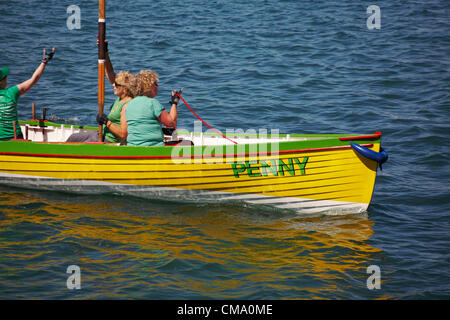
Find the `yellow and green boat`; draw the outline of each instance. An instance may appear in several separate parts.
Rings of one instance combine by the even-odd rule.
[[[378,167],[387,159],[387,155],[381,148],[381,133],[349,135],[303,135],[299,134],[283,135],[250,135],[242,134],[226,135],[228,140],[216,134],[179,132],[166,136],[166,140],[177,139],[185,144],[159,147],[141,147],[102,143],[64,143],[70,134],[85,130],[98,130],[93,127],[82,127],[35,121],[21,121],[20,125],[25,140],[0,141],[0,184],[21,187],[74,192],[87,194],[100,193],[111,193],[164,200],[202,203],[237,202],[294,210],[300,213],[355,213],[367,210],[372,197]]]

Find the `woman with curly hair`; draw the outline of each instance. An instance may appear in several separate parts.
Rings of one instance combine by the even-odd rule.
[[[127,71],[121,71],[116,74],[109,57],[108,51],[106,49],[105,58],[105,63],[106,75],[113,87],[114,94],[118,97],[112,105],[109,114],[97,114],[97,122],[103,126],[103,136],[104,142],[126,144],[126,136],[123,137],[120,127],[121,112],[123,107],[131,100],[134,98],[136,89],[135,76],[131,73]],[[98,133],[95,131],[85,131],[71,135],[67,140],[67,142],[94,142],[98,141]]]
[[[121,115],[122,108],[135,96],[135,76],[131,73],[127,71],[122,71],[115,75],[112,83],[114,90],[114,94],[118,96],[111,108],[110,112],[107,117],[105,114],[97,115],[98,122],[104,125],[103,135],[105,142],[119,143],[124,144],[127,138],[123,136],[120,125]]]

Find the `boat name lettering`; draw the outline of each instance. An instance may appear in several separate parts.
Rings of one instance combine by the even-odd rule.
[[[238,178],[242,175],[247,175],[250,177],[256,177],[272,175],[273,176],[285,176],[287,173],[294,177],[299,171],[301,176],[306,174],[305,168],[308,161],[308,157],[304,157],[302,158],[275,159],[269,160],[265,160],[238,162],[232,164],[232,168],[235,178]]]

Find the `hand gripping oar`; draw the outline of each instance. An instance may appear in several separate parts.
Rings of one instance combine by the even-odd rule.
[[[224,138],[234,143],[234,144],[238,144],[238,143],[228,138],[221,133],[210,126],[194,112],[195,111],[191,108],[180,94],[179,92],[176,92],[175,95],[178,96],[189,109],[199,120],[209,128]]]

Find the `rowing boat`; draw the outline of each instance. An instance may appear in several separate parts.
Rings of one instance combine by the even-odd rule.
[[[12,186],[84,193],[116,193],[161,200],[198,202],[203,203],[234,202],[292,210],[301,213],[325,212],[329,213],[360,212],[367,210],[373,194],[377,170],[387,158],[386,152],[381,149],[381,133],[349,135],[312,135],[267,133],[264,129],[258,133],[231,132],[224,135],[202,122],[215,132],[174,130],[165,134],[166,146],[156,147],[128,146],[102,143],[102,125],[97,128],[53,123],[45,120],[45,108],[42,120],[19,121],[24,140],[0,141],[0,184]],[[99,0],[98,36],[99,40],[98,61],[98,98],[99,114],[103,113],[104,104],[105,56],[105,0]],[[98,129],[99,143],[67,143],[67,139],[71,134]]]
[[[381,149],[381,133],[350,135],[259,134],[237,133],[225,135],[226,139],[215,133],[191,132],[179,130],[165,136],[165,140],[185,143],[156,147],[127,146],[105,143],[65,143],[69,135],[85,130],[97,130],[97,127],[82,127],[45,121],[20,121],[20,126],[25,140],[0,141],[0,184],[21,187],[74,192],[86,194],[101,193],[111,193],[163,200],[203,203],[236,202],[292,210],[301,213],[355,213],[367,210],[373,194],[377,170],[387,158],[386,152]]]

